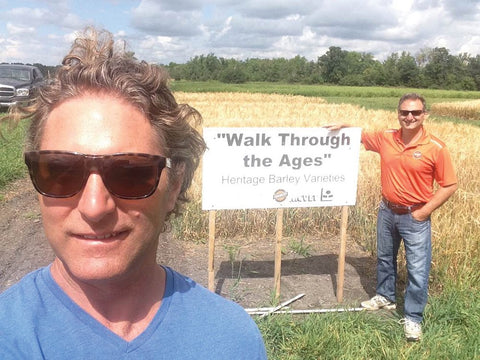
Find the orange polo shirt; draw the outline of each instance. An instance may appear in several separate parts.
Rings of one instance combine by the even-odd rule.
[[[434,180],[442,187],[457,184],[457,179],[448,149],[443,142],[422,128],[422,137],[414,144],[405,147],[401,139],[401,129],[392,129],[374,132],[362,132],[362,142],[366,150],[370,150],[380,154],[381,162],[381,175],[382,195],[391,202],[407,206],[415,204],[428,202],[434,194],[433,189]]]

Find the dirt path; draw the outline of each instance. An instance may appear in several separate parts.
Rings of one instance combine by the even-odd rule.
[[[0,292],[20,280],[22,276],[39,267],[47,265],[55,258],[44,236],[35,192],[26,178],[11,185],[7,190],[2,192],[5,198],[0,204]],[[216,292],[239,303],[245,307],[270,306],[273,292],[274,256],[275,238],[271,237],[250,241],[241,238],[225,241],[217,240],[215,254],[216,277],[215,282]],[[281,301],[290,299],[301,293],[306,295],[291,306],[299,309],[320,308],[327,308],[336,306],[338,239],[316,239],[304,239],[304,245],[309,247],[309,256],[305,258],[297,254],[288,251],[288,238],[284,244],[286,251],[282,258]],[[169,234],[165,234],[161,241],[158,253],[158,261],[192,278],[201,284],[207,286],[208,246],[175,239]],[[344,305],[358,307],[359,301],[373,295],[375,286],[375,261],[355,243],[349,241],[347,247],[344,290]]]

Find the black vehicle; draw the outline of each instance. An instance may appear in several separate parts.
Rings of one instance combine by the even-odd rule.
[[[0,107],[8,107],[14,105],[19,102],[27,102],[34,97],[36,89],[44,84],[44,78],[41,72],[37,67],[29,65],[9,64],[0,64]]]

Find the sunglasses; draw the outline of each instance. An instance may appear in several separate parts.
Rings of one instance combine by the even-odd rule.
[[[107,190],[116,197],[124,199],[142,199],[151,196],[157,188],[162,170],[171,167],[171,159],[161,156],[138,153],[119,153],[108,155],[89,155],[73,152],[44,150],[27,152],[24,154],[25,162],[28,168],[31,179],[36,190],[44,196],[55,198],[65,198],[72,197],[83,189],[91,172],[96,172],[100,175]]]
[[[417,117],[423,114],[425,112],[422,110],[400,110],[398,111],[401,116],[406,117],[410,114],[411,112],[412,116]]]

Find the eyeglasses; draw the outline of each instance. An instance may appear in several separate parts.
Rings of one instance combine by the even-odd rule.
[[[422,110],[398,110],[399,114],[403,117],[407,117],[411,112],[412,116],[417,117],[423,114],[425,112]]]
[[[137,153],[119,153],[108,155],[88,155],[74,152],[42,150],[27,152],[24,155],[31,179],[36,190],[44,196],[55,198],[65,198],[72,197],[83,189],[91,172],[99,173],[107,190],[116,197],[124,199],[140,199],[149,197],[154,193],[158,185],[162,169],[171,167],[171,159],[162,156]]]

